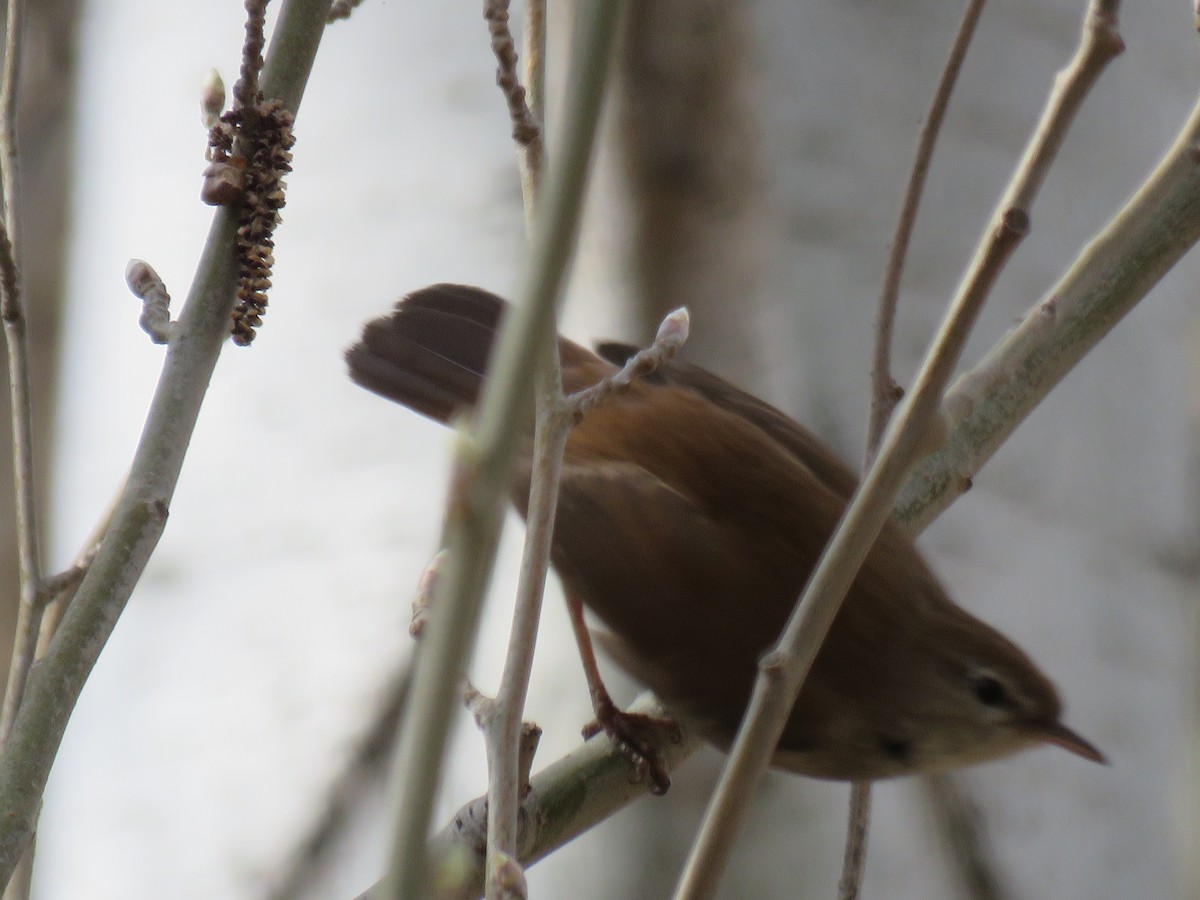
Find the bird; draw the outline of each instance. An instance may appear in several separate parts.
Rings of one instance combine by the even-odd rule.
[[[584,414],[567,438],[550,560],[563,586],[597,715],[597,728],[607,731],[662,791],[670,782],[644,734],[651,722],[615,707],[603,685],[588,638],[594,637],[620,667],[659,696],[674,721],[685,722],[718,748],[729,749],[749,700],[762,656],[773,647],[857,484],[857,476],[830,447],[786,414],[701,367],[673,358]],[[1015,643],[953,602],[908,535],[890,519],[852,584],[793,706],[770,763],[779,769],[821,779],[860,781],[947,771],[1049,743],[1096,762],[1106,762],[1101,751],[1062,722],[1062,704],[1054,684]],[[438,283],[404,296],[388,314],[369,322],[345,356],[353,382],[443,424],[474,409],[508,302],[482,288]],[[595,352],[559,336],[563,389],[568,395],[592,387],[616,371],[637,349],[618,342],[599,343]],[[527,441],[510,491],[520,514],[527,514],[531,443]],[[604,627],[589,632],[582,615],[586,606]],[[512,425],[532,433],[532,422]]]

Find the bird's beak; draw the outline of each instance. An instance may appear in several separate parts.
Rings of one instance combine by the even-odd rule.
[[[1108,764],[1108,760],[1100,750],[1087,740],[1058,721],[1047,724],[1039,724],[1032,729],[1033,736],[1038,739],[1062,748],[1086,759],[1103,764]]]

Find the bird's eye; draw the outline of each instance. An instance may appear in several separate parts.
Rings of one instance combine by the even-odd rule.
[[[1010,698],[1003,684],[991,674],[981,673],[972,676],[971,680],[973,692],[981,704],[990,707],[1002,707],[1009,704]]]

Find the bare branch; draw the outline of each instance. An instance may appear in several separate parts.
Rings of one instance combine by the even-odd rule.
[[[44,610],[35,658],[40,659],[44,656],[68,606],[74,599],[83,580],[100,551],[103,540],[110,528],[119,498],[119,492],[124,490],[124,481],[118,492],[112,499],[67,569],[44,579],[42,585],[42,594],[38,601]]]
[[[562,392],[555,333],[551,333],[548,358],[539,364],[537,391],[537,427],[534,440],[526,540],[521,566],[513,622],[501,683],[485,726],[489,763],[489,827],[487,897],[491,900],[523,895],[524,877],[515,877],[518,819],[518,808],[528,771],[521,773],[521,737],[524,732],[523,713],[541,613],[545,581],[549,563],[563,456],[572,421],[562,413]]]
[[[259,97],[259,76],[264,64],[262,53],[265,46],[265,13],[268,0],[246,0],[245,4],[246,14],[245,35],[242,53],[240,75],[233,89],[233,100],[235,109],[249,109],[257,104]]]
[[[177,333],[188,337],[168,344],[166,360],[128,480],[107,535],[44,657],[28,679],[25,700],[18,710],[0,765],[0,807],[6,811],[0,826],[0,883],[7,883],[32,837],[47,778],[72,710],[98,656],[111,633],[160,536],[199,409],[227,331],[235,272],[232,256],[235,222],[227,209],[218,211],[192,289],[181,313]],[[298,106],[329,7],[329,0],[286,0],[280,14],[264,82],[293,109]]]
[[[683,308],[665,318],[651,347],[634,355],[622,369],[588,389],[563,400],[557,360],[556,336],[553,351],[555,365],[542,372],[528,516],[528,528],[513,625],[504,672],[495,702],[486,706],[480,719],[487,739],[489,766],[489,823],[487,897],[502,898],[517,853],[518,804],[524,795],[521,789],[523,775],[518,766],[519,729],[532,660],[546,572],[549,565],[555,511],[563,454],[571,427],[578,417],[628,385],[634,377],[647,375],[678,351],[688,335],[688,314]]]
[[[608,738],[600,734],[532,776],[519,816],[518,859],[523,867],[530,866],[634,800],[647,795],[651,783],[639,777],[628,757],[616,749]],[[483,892],[487,835],[486,797],[480,797],[465,804],[429,842],[429,856],[433,879],[439,887],[438,900],[465,900],[478,897]],[[649,736],[668,770],[675,768],[700,747],[699,737],[686,731],[680,741],[665,731]],[[629,709],[656,718],[664,718],[668,713],[652,695],[646,692]],[[358,900],[383,900],[390,897],[381,881],[362,895]]]
[[[39,601],[42,605],[47,605],[56,601],[66,594],[72,593],[82,581],[88,570],[92,561],[99,550],[99,544],[94,544],[78,562],[75,562],[71,567],[44,579]]]
[[[923,460],[896,502],[896,517],[911,530],[919,531],[972,484],[970,479],[1053,386],[1127,313],[1200,237],[1200,226],[1192,206],[1200,126],[1199,103],[1170,151],[1128,204],[1080,255],[1070,269],[1014,330],[975,368],[958,379],[943,401],[942,414],[952,432],[939,450]],[[1057,77],[1042,116],[1002,201],[1026,209],[1041,184],[1072,119],[1102,70],[1124,47],[1116,25],[1119,0],[1092,0],[1085,16],[1081,41],[1071,62]]]
[[[922,779],[922,792],[937,826],[937,830],[959,877],[964,897],[974,900],[1005,900],[1013,895],[1004,885],[995,857],[984,830],[982,811],[967,792],[961,790],[956,778],[950,774],[939,774]]]
[[[0,222],[0,316],[3,320],[7,350],[12,412],[13,454],[20,588],[20,596],[14,645],[0,718],[0,746],[7,742],[17,710],[23,701],[29,671],[34,662],[38,632],[41,626],[42,607],[38,601],[42,576],[39,545],[33,450],[32,400],[25,315],[22,305],[14,249],[9,240],[7,226]],[[8,210],[10,219],[15,213],[11,205]]]
[[[3,216],[0,225],[0,316],[3,320],[7,351],[11,406],[16,517],[20,587],[18,613],[12,657],[0,717],[0,747],[7,741],[17,709],[23,700],[28,675],[36,654],[37,636],[41,626],[42,609],[38,602],[41,568],[33,459],[32,397],[25,312],[20,291],[17,260],[18,212],[18,91],[22,52],[23,0],[10,0],[7,6],[3,70],[0,76],[0,185]]]
[[[687,308],[680,308],[668,314],[660,325],[654,341],[651,346],[631,356],[620,370],[568,398],[571,412],[576,418],[605,402],[611,395],[625,390],[635,378],[647,376],[676,354],[689,337],[690,319]]]
[[[563,454],[571,423],[563,413],[563,400],[556,322],[540,352],[534,387],[536,412],[527,527],[510,636],[497,697],[476,715],[484,731],[489,769],[488,808],[488,851],[486,893],[489,898],[524,897],[526,886],[516,855],[519,804],[527,789],[530,768],[541,731],[523,719],[541,612],[556,510]],[[518,149],[527,237],[534,236],[544,166],[545,1],[527,2],[524,35],[527,80],[532,87],[527,94],[517,75],[517,55],[508,24],[508,0],[489,0],[484,8],[498,65],[496,81],[506,100]]]
[[[1076,114],[1101,74],[1110,62],[1124,50],[1124,43],[1116,25],[1120,0],[1091,0],[1085,13],[1080,42],[1072,59],[1057,75],[1039,121],[1026,146],[1025,152],[999,205],[1029,211],[1049,169],[1053,163]]]
[[[536,138],[521,146],[520,163],[527,233],[532,235],[536,205],[540,196],[542,176],[546,167],[545,141],[546,21],[546,0],[526,0],[524,7],[523,53],[525,60],[524,76],[527,102],[530,118],[539,127]]]
[[[866,856],[870,820],[871,800],[871,781],[861,781],[852,783],[851,790],[850,811],[844,852],[843,869],[838,888],[838,900],[855,900],[859,897]]]
[[[1059,147],[1074,114],[1102,71],[1124,46],[1117,29],[1118,0],[1093,0],[1086,11],[1079,43],[1072,61],[1056,77],[1054,89],[1006,195],[1009,203],[1029,208]],[[1002,895],[999,865],[982,838],[980,827],[966,827],[973,806],[967,786],[956,783],[954,774],[926,778],[926,789],[936,824],[957,868],[976,898],[994,898]],[[947,421],[948,409],[944,402],[942,419]],[[968,478],[959,484],[969,485]]]
[[[891,246],[878,305],[872,372],[872,399],[864,466],[870,466],[890,416],[904,394],[891,372],[891,350],[900,283],[918,209],[933,152],[954,86],[986,0],[971,0],[964,11],[920,132],[916,152]]]
[[[544,141],[542,123],[543,109],[534,110],[526,98],[526,89],[521,84],[517,72],[518,60],[513,37],[509,28],[509,0],[485,0],[484,13],[492,39],[492,48],[498,63],[496,82],[505,97],[513,127],[512,136],[521,151],[521,171],[526,204],[527,224],[532,221],[532,202],[538,195],[543,165]],[[527,53],[530,57],[529,64],[535,72],[544,66],[544,33],[545,11],[544,2],[533,4],[527,19]],[[544,74],[533,79],[536,83],[532,100],[540,106],[544,103]]]
[[[112,510],[111,504],[69,568],[55,575],[43,579],[38,596],[31,607],[36,611],[39,625],[32,657],[35,661],[44,656],[57,629],[64,612],[96,555],[111,518]],[[3,892],[4,900],[24,900],[30,896],[33,864],[36,847],[36,835],[20,859],[16,870]]]
[[[6,15],[3,69],[0,75],[0,182],[2,218],[12,244],[19,244],[18,221],[18,190],[19,178],[18,125],[19,82],[23,49],[24,0],[8,0]]]

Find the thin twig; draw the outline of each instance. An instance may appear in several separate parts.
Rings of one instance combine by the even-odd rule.
[[[87,574],[100,548],[100,543],[95,543],[81,554],[70,568],[47,579],[44,583],[44,592],[41,601],[45,607],[37,642],[36,658],[40,659],[46,652],[62,618]]]
[[[475,421],[460,439],[441,543],[450,552],[444,579],[439,581],[438,599],[417,654],[412,703],[406,713],[393,771],[390,806],[395,824],[385,896],[419,896],[426,881],[426,837],[449,728],[449,714],[475,640],[483,592],[491,574],[511,478],[524,432],[512,423],[528,421],[533,406],[532,387],[536,367],[555,332],[555,313],[578,232],[583,196],[619,15],[625,4],[594,0],[579,6],[564,105],[563,144],[556,161],[551,184],[536,219],[526,281],[519,295],[522,300],[503,323]]]
[[[901,278],[933,152],[953,90],[986,0],[970,0],[961,18],[919,134],[918,144],[890,249],[878,305],[872,371],[872,396],[866,448],[864,455],[864,471],[872,464],[891,414],[904,394],[891,371],[891,354]],[[855,900],[859,894],[865,866],[867,837],[870,823],[871,787],[869,781],[852,784],[842,875],[839,884],[839,900]]]
[[[539,125],[536,138],[521,146],[520,165],[523,195],[525,202],[527,232],[532,234],[534,208],[540,196],[541,181],[546,166],[545,149],[545,125],[546,117],[545,94],[546,72],[546,0],[526,0],[524,6],[523,53],[525,61],[524,76],[527,103],[531,120]]]
[[[856,781],[851,784],[846,836],[843,854],[843,865],[838,887],[838,900],[858,900],[865,871],[866,854],[871,818],[872,783],[868,781]]]
[[[22,701],[30,668],[33,664],[42,611],[38,598],[41,574],[33,470],[31,391],[29,381],[28,346],[25,337],[26,322],[21,302],[14,249],[8,238],[7,226],[0,221],[0,316],[3,320],[7,350],[12,412],[14,480],[15,486],[19,571],[19,606],[9,673],[0,718],[0,747],[6,742],[17,710]]]
[[[259,78],[264,64],[263,51],[265,44],[265,14],[268,0],[246,0],[245,5],[246,14],[245,31],[239,78],[234,86],[232,94],[234,108],[249,111],[257,104],[259,92]]]
[[[5,889],[3,894],[4,900],[25,900],[31,896],[33,868],[36,850],[37,835],[35,835],[26,852],[22,857],[15,872]]]
[[[939,774],[922,779],[921,788],[943,843],[959,878],[963,897],[972,900],[1005,900],[1013,895],[1005,886],[985,831],[981,809],[968,792],[963,792],[957,780],[951,774]]]
[[[97,545],[91,548],[90,556],[83,561],[74,564],[69,568],[43,580],[41,593],[38,599],[44,604],[54,602],[64,594],[74,590],[82,581],[95,554],[100,549]]]
[[[687,309],[681,307],[668,314],[663,320],[651,345],[630,357],[620,369],[590,387],[573,394],[569,399],[571,412],[574,417],[580,416],[604,402],[612,395],[626,389],[635,378],[648,376],[677,353],[689,337],[690,327],[690,317]]]
[[[41,596],[39,602],[44,610],[35,658],[41,659],[45,654],[67,608],[74,600],[78,590],[100,551],[102,543],[110,527],[126,482],[124,478],[117,490],[68,568],[61,572],[43,579]]]
[[[1194,241],[1189,195],[1182,193],[1195,161],[1188,142],[1196,142],[1197,107],[1173,147],[1128,205],[1090,245],[1040,305],[977,366],[954,384],[943,402],[943,418],[956,433],[923,462],[896,502],[897,518],[917,532],[971,485],[971,477],[1057,381],[1131,309]],[[1037,125],[1000,204],[1029,209],[1075,115],[1102,72],[1125,47],[1118,29],[1119,0],[1091,0],[1085,13],[1080,41],[1072,60],[1057,76]],[[1030,342],[1038,344],[1038,365],[1030,367]],[[1176,231],[1163,231],[1163,219],[1147,215],[1176,219]],[[1045,333],[1048,328],[1059,333],[1052,349]],[[1136,267],[1125,263],[1130,257],[1140,261]]]
[[[517,55],[509,24],[509,0],[485,0],[484,13],[492,38],[492,48],[498,63],[496,81],[506,100],[513,128],[512,135],[521,152],[521,175],[527,215],[527,226],[532,224],[530,199],[538,196],[543,166],[544,138],[542,124],[543,119],[544,75],[535,75],[530,82],[532,94],[527,103],[527,89],[522,85],[517,73]],[[527,66],[544,68],[544,37],[545,9],[543,1],[526,19],[526,52],[529,58]]]
[[[525,883],[517,859],[518,811],[528,781],[530,744],[524,740],[531,726],[524,722],[524,711],[542,607],[564,450],[572,422],[563,412],[563,397],[556,322],[541,350],[535,380],[535,426],[526,534],[505,663],[496,697],[477,716],[485,735],[489,771],[487,875],[485,893],[490,900],[524,896]],[[543,148],[545,32],[544,0],[535,0],[526,11],[525,46],[526,80],[537,87],[526,92],[517,74],[517,55],[508,24],[508,0],[489,0],[484,8],[498,65],[496,80],[506,100],[518,149],[527,236],[532,239],[536,225],[544,160]]]
[[[518,807],[521,797],[520,746],[524,710],[549,561],[563,456],[572,421],[562,411],[562,390],[556,343],[552,345],[554,361],[542,360],[538,377],[538,418],[534,441],[526,539],[521,566],[511,634],[500,684],[485,731],[488,742],[489,768],[489,835],[486,896],[491,900],[500,900],[511,895],[512,870],[517,858]]]
[[[1091,0],[1085,13],[1080,41],[1072,60],[1057,74],[1038,123],[1029,139],[1023,156],[999,205],[1029,210],[1063,142],[1076,114],[1101,74],[1112,60],[1124,51],[1124,43],[1118,29],[1118,15],[1120,0]]]
[[[865,863],[869,829],[871,805],[871,781],[856,781],[851,786],[850,812],[844,854],[842,874],[838,888],[838,900],[855,900],[859,897]]]
[[[0,230],[0,316],[3,320],[8,361],[13,443],[13,457],[19,572],[19,607],[10,666],[0,718],[0,747],[6,742],[17,709],[22,701],[29,670],[33,663],[42,610],[37,602],[41,570],[33,462],[32,403],[26,322],[20,291],[16,248],[19,215],[18,176],[18,99],[22,46],[23,0],[10,0],[7,8],[3,71],[0,77],[0,188],[3,192],[3,218]]]
[[[3,211],[3,220],[12,243],[19,245],[18,216],[19,196],[18,192],[19,176],[18,128],[19,84],[23,46],[24,0],[10,0],[7,5],[3,71],[0,75],[0,192],[0,207]]]
[[[920,131],[917,148],[891,246],[878,305],[872,372],[872,398],[864,467],[870,465],[892,412],[904,394],[891,372],[891,350],[900,283],[932,155],[957,78],[986,0],[970,0],[964,12]]]
[[[524,77],[527,104],[532,118],[540,127],[540,146],[544,154],[544,126],[546,114],[545,100],[547,35],[546,30],[547,0],[528,0],[524,5],[523,53],[525,58]],[[545,164],[543,159],[541,165],[535,166],[530,162],[531,169],[542,170]],[[537,196],[536,185],[530,193]]]
[[[29,676],[24,703],[19,707],[0,765],[0,807],[6,812],[0,823],[0,884],[6,884],[32,836],[45,785],[69,717],[83,686],[158,542],[200,407],[228,329],[237,267],[231,251],[237,223],[229,210],[220,208],[216,215],[189,295],[172,338],[125,489],[107,535],[39,666]],[[269,63],[263,74],[264,90],[297,110],[329,9],[330,0],[285,0],[276,26]]]

